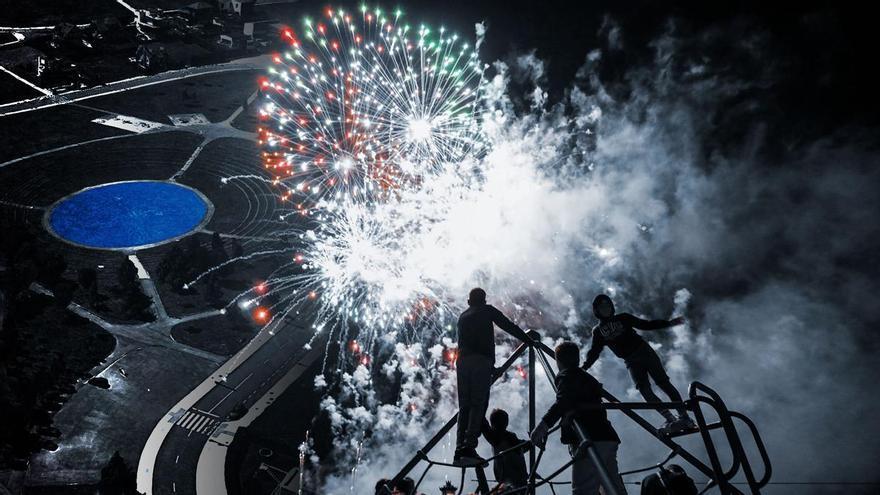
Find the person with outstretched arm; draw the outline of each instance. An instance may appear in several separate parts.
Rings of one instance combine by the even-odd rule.
[[[457,439],[454,464],[469,464],[485,462],[476,451],[483,421],[488,407],[489,394],[494,372],[495,344],[494,324],[520,341],[529,341],[527,334],[500,311],[486,302],[486,292],[480,288],[474,288],[469,292],[468,307],[460,316],[458,322],[458,358],[456,364],[458,388],[459,411],[457,427]]]
[[[616,313],[613,302],[609,296],[600,293],[593,301],[593,313],[600,322],[592,330],[592,343],[583,366],[586,371],[594,364],[606,346],[619,358],[623,359],[637,389],[647,402],[662,402],[651,387],[650,378],[667,395],[672,402],[682,402],[682,397],[671,382],[659,357],[653,349],[635,330],[660,330],[684,323],[684,319],[679,317],[668,320],[645,320],[627,313]],[[669,409],[657,411],[667,420],[659,431],[666,434],[696,427],[684,408],[678,408],[678,418]]]
[[[592,444],[609,478],[620,495],[626,493],[619,471],[617,456],[620,439],[609,421],[605,409],[595,407],[601,405],[603,388],[601,384],[584,369],[578,367],[580,360],[580,350],[576,343],[566,341],[559,344],[555,349],[556,360],[559,371],[555,378],[555,383],[557,388],[556,399],[530,435],[530,441],[543,450],[550,428],[562,418],[561,442],[569,447],[569,451],[573,457],[579,454],[572,465],[572,495],[595,495],[599,493],[601,477],[592,459],[583,452],[578,452],[580,439],[577,434],[575,424],[579,425]]]

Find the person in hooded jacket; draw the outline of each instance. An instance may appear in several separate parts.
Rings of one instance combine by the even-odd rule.
[[[606,345],[619,358],[623,360],[637,389],[647,402],[662,402],[652,388],[651,379],[669,398],[673,402],[682,402],[682,397],[671,382],[659,357],[654,350],[635,330],[660,330],[685,323],[684,318],[678,317],[668,320],[645,320],[627,313],[616,313],[613,302],[609,296],[600,293],[593,301],[593,313],[600,322],[592,329],[592,343],[583,366],[585,370],[589,369],[599,357]],[[679,408],[677,417],[669,410],[658,411],[666,421],[660,429],[661,433],[667,434],[696,427],[684,408]]]

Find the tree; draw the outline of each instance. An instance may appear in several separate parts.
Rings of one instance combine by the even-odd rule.
[[[58,251],[51,251],[38,254],[38,272],[37,279],[51,289],[58,283],[67,267],[67,263],[63,256]]]
[[[136,286],[137,274],[137,269],[133,262],[130,259],[126,258],[119,267],[117,271],[117,282],[124,293]]]
[[[143,320],[148,320],[150,316],[147,310],[152,304],[151,299],[142,292],[140,285],[138,281],[137,269],[132,261],[126,258],[117,271],[117,280],[120,287],[120,295],[123,303],[125,316],[127,318]]]
[[[55,286],[54,293],[56,305],[60,308],[64,309],[72,302],[74,293],[76,289],[76,285],[74,283],[67,280],[60,280]]]
[[[158,280],[163,283],[175,280],[175,273],[181,269],[181,264],[183,261],[183,252],[179,244],[175,243],[169,251],[163,257],[158,266],[157,271]]]
[[[101,479],[98,485],[98,493],[101,495],[133,495],[138,494],[136,473],[121,456],[117,450],[105,466],[101,471]]]
[[[83,268],[78,271],[78,282],[80,286],[87,294],[87,300],[90,305],[93,306],[97,305],[99,297],[97,278],[97,272],[94,268],[86,267],[88,268]]]

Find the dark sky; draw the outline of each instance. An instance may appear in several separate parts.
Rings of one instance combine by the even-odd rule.
[[[704,51],[734,66],[732,70],[749,71],[759,79],[767,69],[776,68],[784,77],[775,77],[768,93],[782,112],[790,114],[806,132],[822,133],[844,124],[875,125],[880,121],[880,108],[876,94],[877,77],[868,75],[867,64],[877,57],[874,16],[858,7],[845,6],[838,2],[704,2],[601,1],[583,2],[539,1],[480,2],[454,0],[445,2],[412,2],[408,8],[412,17],[427,17],[432,24],[444,23],[466,30],[474,21],[485,20],[490,28],[482,54],[484,60],[502,59],[511,54],[535,50],[537,56],[547,62],[547,86],[556,98],[570,84],[589,50],[602,47],[605,42],[602,26],[612,19],[618,25],[625,50],[603,61],[600,74],[606,84],[619,83],[630,67],[646,63],[651,57],[651,43],[674,21],[680,34],[699,38],[715,31],[727,33],[714,40],[704,39],[688,48]],[[748,31],[768,38],[760,64],[735,67],[735,49]]]
[[[795,133],[821,134],[845,124],[876,125],[880,122],[880,104],[876,95],[877,77],[868,75],[867,64],[876,57],[875,14],[857,3],[801,1],[797,2],[741,1],[737,2],[677,1],[524,1],[482,2],[470,0],[369,2],[387,9],[401,7],[410,21],[451,28],[464,35],[472,36],[475,22],[485,21],[490,29],[480,54],[484,61],[493,61],[532,51],[547,64],[545,85],[553,99],[558,99],[571,84],[588,51],[603,47],[607,40],[608,21],[617,25],[625,49],[603,60],[600,69],[604,84],[620,83],[629,69],[647,63],[652,55],[651,42],[667,30],[674,21],[678,35],[700,38],[718,32],[723,33],[714,40],[703,39],[692,47],[730,64],[729,70],[748,71],[755,78],[765,77],[768,70],[774,70],[774,76],[765,96],[797,122]],[[736,45],[741,45],[748,34],[766,38],[760,60],[736,61]],[[360,5],[352,2],[323,2],[307,0],[290,5],[291,16],[299,17],[328,5]]]

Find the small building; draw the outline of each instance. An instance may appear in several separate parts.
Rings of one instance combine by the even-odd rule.
[[[135,57],[135,61],[142,70],[149,72],[157,72],[165,69],[168,64],[168,57],[164,47],[159,44],[155,43],[153,44],[143,44],[138,46]]]
[[[211,20],[214,15],[216,7],[208,2],[202,1],[192,3],[180,9],[188,14],[191,19],[197,22],[206,22]]]
[[[255,2],[255,0],[218,0],[218,7],[221,13],[228,15],[234,15],[246,18],[252,15]]]
[[[48,59],[45,53],[29,46],[21,46],[11,49],[0,51],[0,65],[26,78],[40,77],[48,62]]]

